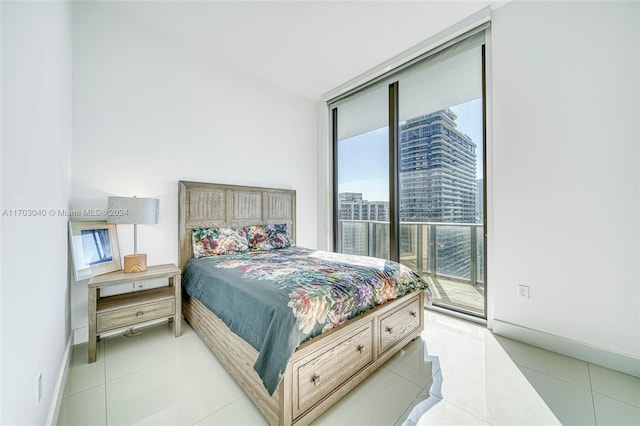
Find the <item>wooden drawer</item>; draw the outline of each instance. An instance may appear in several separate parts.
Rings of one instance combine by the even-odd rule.
[[[410,302],[385,316],[380,319],[379,336],[379,344],[380,354],[382,354],[420,326],[420,299],[416,298]]]
[[[294,418],[303,413],[325,397],[364,367],[373,361],[373,333],[372,322],[355,330],[343,338],[322,349],[320,354],[311,354],[293,364],[293,386],[298,389],[293,393],[298,397],[293,402],[293,414]]]
[[[100,332],[127,326],[175,314],[175,299],[167,299],[140,305],[127,307],[120,309],[97,313],[97,332]]]

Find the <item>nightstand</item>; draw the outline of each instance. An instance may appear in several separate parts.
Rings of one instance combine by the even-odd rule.
[[[181,334],[181,270],[174,264],[150,266],[146,271],[135,273],[124,273],[120,271],[97,276],[90,279],[88,285],[89,343],[89,363],[96,362],[96,345],[99,335],[105,332],[132,327],[134,325],[162,318],[174,319],[174,336],[178,338]],[[100,289],[106,287],[152,279],[167,278],[169,286],[136,291],[104,297],[100,297]]]

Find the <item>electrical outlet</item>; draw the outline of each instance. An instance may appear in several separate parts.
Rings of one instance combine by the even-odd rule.
[[[43,385],[42,380],[42,372],[39,372],[36,379],[36,407],[38,407],[40,402],[42,398]]]
[[[526,299],[529,299],[529,286],[521,285],[519,285],[518,288],[518,293],[519,297]]]

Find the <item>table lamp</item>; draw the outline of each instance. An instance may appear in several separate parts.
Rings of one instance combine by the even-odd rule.
[[[108,197],[108,213],[107,222],[114,224],[134,224],[134,255],[124,255],[123,273],[139,272],[147,271],[147,255],[137,253],[137,224],[157,224],[159,212],[159,199],[139,198],[135,197]]]

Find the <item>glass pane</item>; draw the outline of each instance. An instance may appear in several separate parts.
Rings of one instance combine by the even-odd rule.
[[[400,113],[399,134],[399,201],[401,262],[412,268],[433,284],[434,304],[484,317],[484,247],[482,227],[483,147],[482,57],[481,46],[476,45],[448,52],[410,69],[399,77],[399,109]]]
[[[389,170],[388,89],[386,85],[382,85],[339,105],[337,109],[337,121],[338,139],[337,143],[338,219],[338,238],[336,251],[345,253],[389,258]]]
[[[466,226],[456,226],[436,225],[436,255],[437,275],[459,281],[470,281],[471,275],[471,246],[470,242],[471,238],[470,231],[473,229]]]

